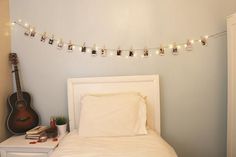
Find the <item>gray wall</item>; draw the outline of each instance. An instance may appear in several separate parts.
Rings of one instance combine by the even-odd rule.
[[[198,44],[194,47],[194,51],[190,53],[182,53],[178,56],[168,55],[164,57],[156,56],[144,59],[138,58],[130,59],[111,57],[104,58],[81,54],[77,51],[72,54],[61,52],[52,46],[39,42],[39,39],[29,39],[24,36],[22,30],[17,27],[13,30],[12,41],[12,50],[19,54],[22,80],[24,89],[30,92],[33,97],[33,103],[40,115],[43,124],[47,124],[51,115],[67,115],[67,105],[66,82],[67,78],[74,77],[102,76],[159,74],[161,83],[162,135],[176,150],[180,157],[226,157],[226,76],[227,72],[226,65],[226,37],[209,41],[209,46],[204,48]],[[12,19],[20,18],[35,25],[39,31],[47,31],[63,37],[68,40],[79,42],[87,41],[90,45],[94,43],[101,45],[105,43],[107,47],[115,47],[119,45],[125,48],[150,46],[151,47],[175,41],[185,41],[187,37],[194,38],[204,35],[226,30],[225,17],[236,11],[236,0],[197,0],[122,0],[71,0],[67,1],[59,0],[23,0],[19,1],[11,0],[10,6]]]

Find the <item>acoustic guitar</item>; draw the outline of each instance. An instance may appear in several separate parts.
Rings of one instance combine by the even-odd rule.
[[[15,75],[15,81],[17,92],[14,93],[8,97],[8,104],[10,109],[10,113],[7,120],[7,127],[10,132],[14,134],[22,134],[38,125],[39,121],[39,118],[36,112],[30,107],[31,98],[30,94],[21,90],[21,88],[17,64],[18,64],[17,54],[15,53],[10,53],[9,55],[9,59],[11,62],[13,66],[13,71]]]

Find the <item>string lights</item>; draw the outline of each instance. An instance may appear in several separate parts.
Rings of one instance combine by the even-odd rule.
[[[40,37],[40,41],[44,43],[47,41],[48,45],[53,45],[55,44],[58,50],[67,49],[68,52],[73,52],[77,46],[80,52],[87,53],[91,53],[92,56],[97,56],[99,53],[102,57],[106,57],[110,52],[110,56],[113,56],[115,51],[115,55],[119,57],[124,56],[123,53],[124,51],[127,55],[124,57],[128,58],[132,57],[136,57],[137,52],[142,52],[140,57],[147,57],[151,56],[150,51],[155,51],[156,55],[163,56],[166,54],[166,50],[168,49],[170,50],[172,55],[178,55],[181,49],[183,48],[183,51],[193,51],[193,45],[198,42],[203,46],[207,46],[208,44],[208,40],[211,38],[216,38],[221,37],[221,36],[226,34],[227,32],[225,31],[217,33],[207,36],[201,36],[200,39],[189,39],[185,42],[183,43],[179,43],[175,42],[171,44],[164,45],[160,45],[159,47],[148,48],[146,47],[143,49],[133,49],[132,47],[129,49],[122,49],[119,47],[116,49],[109,49],[105,47],[105,45],[102,47],[97,47],[95,43],[93,46],[87,46],[85,42],[82,45],[71,42],[73,41],[65,42],[64,42],[62,38],[58,39],[52,34],[50,35],[46,32],[41,33],[36,31],[35,27],[32,26],[26,22],[25,23],[20,19],[12,23],[12,26],[17,25],[24,29],[25,30],[24,35],[28,37],[34,38],[36,35]]]

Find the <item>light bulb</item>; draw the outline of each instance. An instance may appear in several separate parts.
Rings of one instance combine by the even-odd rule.
[[[24,26],[27,27],[30,25],[27,23],[25,23]]]
[[[87,52],[90,53],[91,51],[91,49],[89,48],[87,48]]]

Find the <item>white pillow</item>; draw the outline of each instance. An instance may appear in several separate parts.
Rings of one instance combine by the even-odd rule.
[[[81,100],[81,107],[79,127],[78,131],[80,136],[87,137],[112,136],[130,136],[147,134],[146,125],[146,106],[144,98],[138,93],[118,93],[114,94],[92,95],[85,95]]]

